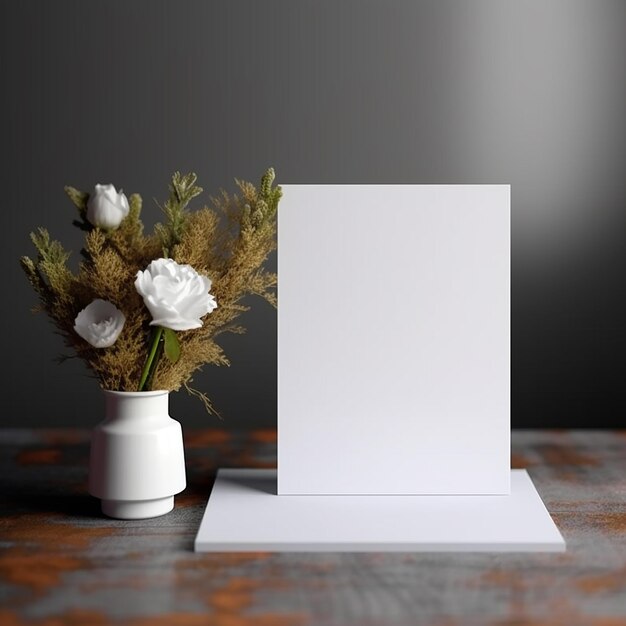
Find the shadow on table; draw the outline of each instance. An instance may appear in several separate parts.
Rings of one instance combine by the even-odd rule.
[[[262,475],[258,476],[252,476],[242,475],[232,476],[220,476],[219,480],[230,484],[234,486],[239,490],[241,489],[259,492],[271,495],[277,495],[277,480],[276,476],[266,476]]]
[[[27,492],[16,492],[7,494],[7,508],[16,513],[47,513],[65,515],[75,517],[93,518],[102,517],[99,500],[86,493],[66,494],[53,494],[42,492],[29,491]]]

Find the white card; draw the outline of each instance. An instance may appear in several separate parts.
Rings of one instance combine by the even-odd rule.
[[[278,416],[278,494],[507,494],[510,489],[510,191],[509,185],[285,185],[279,212]]]

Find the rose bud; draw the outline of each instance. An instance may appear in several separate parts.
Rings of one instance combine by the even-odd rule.
[[[112,184],[104,185],[96,184],[94,191],[89,197],[87,204],[87,220],[94,226],[107,230],[112,230],[117,228],[129,212],[129,204],[125,195],[122,190],[118,193]]]

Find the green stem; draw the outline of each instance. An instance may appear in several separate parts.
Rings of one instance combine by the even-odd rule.
[[[163,331],[163,327],[156,327],[153,337],[152,343],[149,355],[142,373],[139,385],[139,391],[143,391],[147,380],[157,352]]]

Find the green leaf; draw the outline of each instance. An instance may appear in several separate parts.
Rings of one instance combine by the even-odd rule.
[[[181,350],[179,341],[175,331],[168,328],[164,328],[164,354],[171,363],[175,363],[180,359]]]

